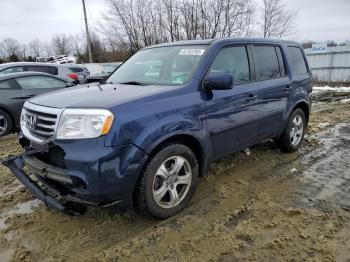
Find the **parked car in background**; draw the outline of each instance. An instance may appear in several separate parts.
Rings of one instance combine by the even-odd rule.
[[[89,76],[90,74],[89,70],[86,67],[77,65],[70,65],[69,68],[71,70],[78,75],[79,83],[82,84],[84,83],[85,78]]]
[[[161,218],[167,218],[179,212],[187,206],[196,189],[199,176],[205,176],[210,162],[268,139],[274,139],[283,152],[293,152],[300,149],[308,122],[311,106],[312,76],[302,47],[294,42],[280,40],[225,38],[221,39],[185,41],[161,44],[142,49],[124,63],[101,85],[82,86],[35,97],[26,102],[22,110],[20,143],[26,148],[26,154],[11,158],[4,162],[21,182],[38,198],[49,206],[68,213],[76,214],[79,205],[109,206],[113,205],[134,206],[143,212]],[[42,182],[44,186],[34,182],[23,168],[23,164]],[[42,121],[35,122],[31,120],[45,118],[52,123],[43,129]]]
[[[73,83],[78,84],[83,77],[79,77],[79,75],[74,71],[70,68],[82,68],[84,71],[83,67],[78,66],[54,64],[47,63],[25,62],[16,62],[14,63],[10,63],[0,64],[0,76],[10,73],[26,72],[30,71],[31,72],[41,72],[46,73],[57,76]]]
[[[22,73],[14,73],[4,74],[0,76],[0,137],[6,135],[12,131],[17,130],[19,127],[20,116],[23,104],[26,100],[34,96],[48,92],[57,90],[74,85],[66,80],[49,74],[37,72],[24,72]]]
[[[102,65],[102,75],[109,75],[123,63],[121,62],[117,62],[113,63],[104,63],[100,64]]]
[[[116,62],[114,63],[109,63],[93,64],[93,66],[92,66],[95,73],[85,78],[83,83],[85,84],[89,83],[98,82],[103,82],[106,78],[107,80],[108,76],[122,64],[122,62]],[[87,66],[90,64],[84,64]]]

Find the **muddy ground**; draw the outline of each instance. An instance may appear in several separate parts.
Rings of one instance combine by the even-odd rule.
[[[143,216],[133,211],[118,213],[111,209],[89,208],[85,215],[78,217],[72,217],[49,210],[30,195],[16,180],[5,167],[0,166],[0,261],[262,261],[350,261],[350,100],[344,94],[341,96],[329,93],[316,95],[319,102],[314,104],[307,136],[301,150],[292,154],[284,154],[270,141],[258,145],[250,149],[250,155],[240,152],[210,165],[210,176],[201,179],[196,193],[188,208],[176,216],[167,220],[158,220]],[[14,135],[0,139],[0,158],[21,151]]]

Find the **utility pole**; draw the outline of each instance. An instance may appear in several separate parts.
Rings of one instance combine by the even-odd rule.
[[[88,51],[89,63],[92,63],[92,58],[91,43],[90,39],[88,26],[87,17],[86,13],[85,0],[82,0],[84,16],[85,24],[86,33],[87,41],[87,47]]]

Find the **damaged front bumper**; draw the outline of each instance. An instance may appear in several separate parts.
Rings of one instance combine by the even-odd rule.
[[[25,165],[24,159],[27,159],[34,154],[39,152],[36,150],[32,150],[17,156],[11,156],[1,161],[1,165],[2,164],[9,168],[16,177],[33,195],[44,203],[47,207],[52,208],[60,212],[72,215],[77,215],[81,214],[84,210],[84,208],[72,205],[70,205],[68,201],[65,201],[57,190],[50,186],[39,178],[38,177],[34,178],[29,175],[27,175],[23,169]]]
[[[134,189],[139,175],[148,156],[141,150],[132,144],[118,147],[90,146],[85,140],[85,143],[75,144],[78,142],[62,144],[52,143],[49,148],[43,148],[35,149],[31,146],[26,146],[25,152],[17,156],[12,156],[0,162],[8,167],[21,183],[25,185],[35,196],[49,207],[68,214],[75,215],[80,214],[85,211],[86,206],[95,206],[106,207],[113,206],[124,210],[132,207],[132,201]],[[53,164],[42,156],[51,156],[56,160],[61,159],[61,166]],[[63,157],[57,157],[57,155],[52,155],[53,150],[59,146],[61,148]],[[86,152],[84,155],[80,152]]]

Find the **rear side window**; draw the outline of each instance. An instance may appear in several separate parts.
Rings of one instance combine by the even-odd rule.
[[[260,45],[258,46],[254,46],[254,47],[256,62],[257,79],[259,80],[263,80],[277,78],[281,76],[277,54],[274,46],[264,46]]]
[[[302,50],[298,47],[288,47],[288,51],[291,58],[293,67],[297,75],[298,74],[307,74],[308,72],[306,62],[302,53]]]
[[[3,74],[15,73],[19,72],[23,72],[24,70],[22,66],[15,66],[17,67],[12,67],[5,69],[1,71],[0,70],[0,75]]]
[[[11,89],[12,87],[9,81],[1,81],[0,84],[0,89]]]
[[[58,88],[62,88],[66,87],[66,83],[63,81],[47,76],[28,76],[24,77],[16,78],[16,80],[20,86],[24,89],[41,89]]]
[[[250,81],[249,63],[247,54],[246,47],[242,46],[237,46],[235,47],[226,47],[220,50],[213,62],[209,70],[209,75],[217,75],[221,74],[228,73],[232,74],[234,83],[242,83]]]
[[[56,67],[50,66],[26,66],[25,69],[25,71],[42,72],[47,73],[54,75],[57,75],[58,73],[58,71]]]

